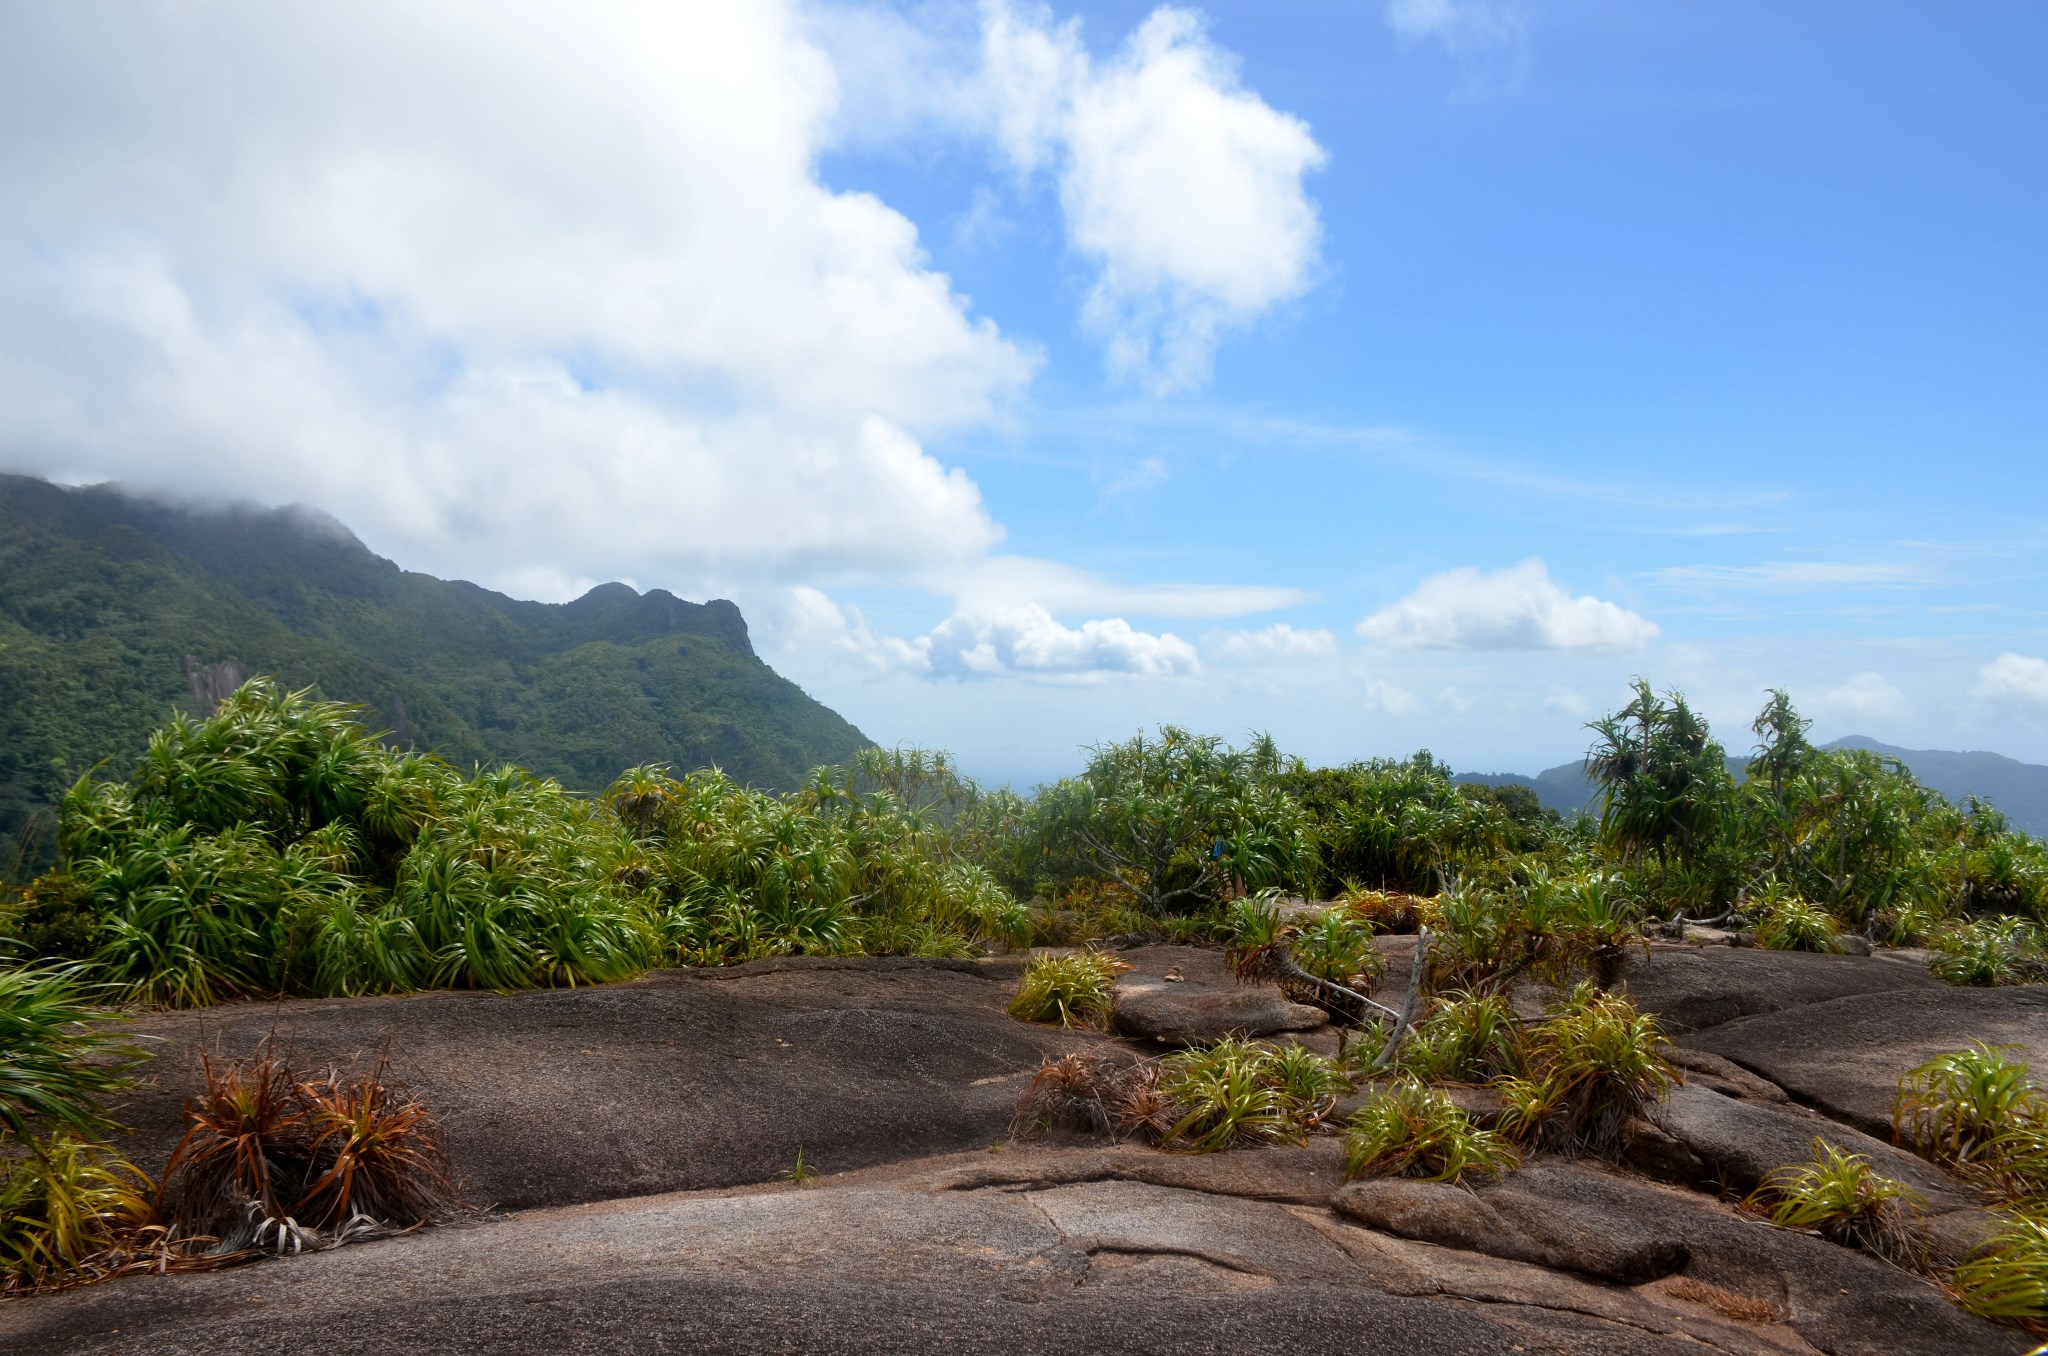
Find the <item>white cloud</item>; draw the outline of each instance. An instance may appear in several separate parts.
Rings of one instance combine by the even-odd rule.
[[[1813,705],[1816,713],[1838,722],[1896,722],[1905,720],[1911,713],[1911,704],[1903,692],[1885,677],[1875,672],[1866,672],[1853,676],[1841,684],[1820,694]]]
[[[1231,662],[1251,664],[1285,663],[1329,658],[1337,653],[1337,641],[1328,629],[1301,630],[1285,623],[1277,623],[1263,629],[1212,633],[1204,639],[1204,648],[1217,658]]]
[[[1982,667],[1972,695],[1988,703],[2002,708],[2048,712],[2048,659],[2007,652]]]
[[[716,6],[421,3],[284,7],[251,3],[134,7],[112,26],[73,6],[9,7],[0,26],[0,218],[0,465],[47,474],[110,478],[198,495],[315,501],[409,563],[511,584],[544,561],[563,578],[639,575],[687,591],[725,580],[888,573],[978,558],[1001,539],[973,483],[921,449],[927,433],[985,421],[1025,386],[1037,359],[978,316],[924,260],[913,223],[870,195],[830,191],[814,174],[833,122],[835,74],[782,3]]]
[[[1364,709],[1397,716],[1418,715],[1424,708],[1424,703],[1411,692],[1384,679],[1375,678],[1365,681],[1361,702]]]
[[[1593,707],[1591,701],[1581,693],[1567,686],[1553,685],[1547,691],[1541,703],[1544,710],[1581,720],[1592,712]]]
[[[1403,42],[1412,44],[1427,41],[1438,43],[1463,69],[1468,85],[1476,91],[1508,89],[1518,85],[1527,73],[1530,40],[1527,20],[1520,5],[1512,0],[1389,0],[1384,12],[1386,24]]]
[[[1120,618],[1089,620],[1076,629],[1061,624],[1043,607],[1029,604],[986,619],[957,614],[936,628],[926,640],[933,675],[963,679],[1013,673],[1047,676],[1094,676],[1112,674],[1158,677],[1192,674],[1200,668],[1195,647],[1171,633],[1155,634],[1137,630]]]
[[[1240,84],[1233,58],[1208,40],[1195,13],[1166,6],[1153,11],[1111,61],[1096,63],[1082,45],[1077,22],[1055,26],[1044,11],[1020,12],[1005,0],[984,4],[983,79],[998,140],[1019,171],[1055,170],[1072,247],[1100,265],[1083,317],[1105,340],[1112,371],[1139,379],[1157,394],[1203,383],[1220,336],[1306,291],[1317,265],[1321,227],[1302,180],[1326,159],[1303,121],[1273,108]]]
[[[1028,604],[993,613],[955,612],[926,635],[913,638],[895,636],[871,626],[858,608],[841,605],[817,589],[801,586],[776,596],[750,601],[772,648],[807,668],[818,668],[821,653],[847,657],[872,676],[899,674],[957,680],[1015,677],[1092,682],[1111,677],[1178,677],[1200,672],[1196,647],[1170,632],[1152,633],[1137,629],[1121,618],[1090,619],[1073,628],[1062,623],[1041,605]]]
[[[1574,597],[1551,579],[1542,560],[1533,558],[1515,566],[1490,572],[1467,566],[1428,578],[1412,594],[1370,615],[1358,624],[1359,635],[1393,647],[1468,650],[1548,649],[1553,650],[1620,650],[1640,647],[1660,634],[1656,624],[1614,603],[1589,596]]]

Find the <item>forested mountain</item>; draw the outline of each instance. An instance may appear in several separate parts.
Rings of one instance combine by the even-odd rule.
[[[110,485],[71,490],[28,477],[0,476],[0,869],[12,863],[15,835],[74,778],[105,758],[124,768],[174,709],[203,713],[246,676],[260,673],[366,707],[365,722],[391,730],[394,743],[435,750],[459,764],[511,762],[585,790],[604,786],[627,765],[662,761],[683,769],[715,763],[744,783],[788,789],[817,763],[843,761],[867,741],[857,729],[774,672],[753,653],[739,608],[723,599],[701,604],[612,583],[564,605],[519,601],[474,585],[405,571],[373,553],[338,522],[307,509],[184,509],[132,496]]]
[[[2048,766],[2024,763],[1995,753],[1904,749],[1858,735],[1835,740],[1826,747],[1870,750],[1903,763],[1923,785],[1959,805],[1970,795],[1978,796],[2004,813],[2014,828],[2037,837],[2048,837]],[[1457,781],[1492,786],[1518,785],[1533,788],[1543,806],[1569,816],[1583,810],[1594,815],[1599,813],[1598,788],[1581,761],[1551,767],[1533,777],[1517,774],[1459,774]],[[1729,757],[1730,772],[1740,781],[1748,759]]]

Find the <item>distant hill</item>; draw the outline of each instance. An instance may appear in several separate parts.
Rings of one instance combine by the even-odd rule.
[[[1958,803],[1974,793],[2004,812],[2013,827],[2036,837],[2048,837],[2048,766],[2027,764],[1993,753],[1903,749],[1857,735],[1834,741],[1826,747],[1867,749],[1900,760],[1923,785]],[[1581,762],[1558,765],[1531,777],[1518,774],[1458,774],[1456,781],[1490,786],[1517,785],[1533,788],[1543,805],[1569,817],[1581,810],[1598,814],[1598,789]],[[1741,781],[1747,759],[1731,757],[1728,761],[1731,774]]]
[[[775,673],[754,654],[739,608],[723,599],[702,604],[612,583],[567,604],[539,604],[401,569],[373,553],[335,520],[303,508],[186,510],[131,496],[112,486],[70,490],[31,478],[0,475],[0,871],[13,861],[13,835],[75,777],[106,758],[122,771],[173,711],[204,712],[248,675],[262,673],[367,707],[365,720],[403,744],[437,751],[458,764],[511,762],[585,790],[601,788],[629,764],[664,761],[684,770],[715,763],[746,784],[789,789],[815,764],[843,761],[868,741],[856,728]]]
[[[2037,837],[2048,837],[2048,766],[2024,763],[1996,753],[1977,751],[1914,750],[1896,747],[1860,735],[1834,741],[1829,747],[1866,749],[1895,758],[1907,766],[1921,783],[1958,803],[1973,793],[1998,808],[2016,829]]]

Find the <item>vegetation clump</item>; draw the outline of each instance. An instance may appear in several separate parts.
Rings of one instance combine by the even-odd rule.
[[[1041,953],[1028,963],[1007,1011],[1011,1016],[1034,1022],[1057,1022],[1064,1026],[1106,1024],[1114,1005],[1114,977],[1129,966],[1109,955],[1092,949],[1065,953]]]
[[[1445,1093],[1408,1074],[1372,1096],[1348,1121],[1345,1145],[1347,1179],[1363,1176],[1402,1176],[1457,1184],[1469,1175],[1499,1178],[1519,1165],[1520,1156],[1508,1139],[1476,1125]]]
[[[1161,1140],[1168,1147],[1191,1152],[1211,1152],[1241,1143],[1288,1140],[1303,1142],[1351,1085],[1333,1063],[1299,1045],[1277,1046],[1228,1038],[1209,1047],[1186,1050],[1159,1061],[1158,1091],[1173,1106],[1177,1117]]]
[[[1816,1232],[1836,1242],[1865,1249],[1899,1263],[1907,1260],[1909,1238],[1903,1207],[1918,1199],[1912,1189],[1875,1171],[1866,1156],[1846,1152],[1818,1136],[1812,1141],[1816,1157],[1808,1164],[1788,1166],[1771,1172],[1745,1202],[1745,1206],[1762,1214],[1781,1227]]]
[[[1630,1123],[1677,1080],[1676,1071],[1663,1052],[1667,1046],[1654,1017],[1638,1012],[1629,1000],[1582,982],[1551,1007],[1546,1019],[1529,1030],[1528,1076],[1507,1078],[1499,1086],[1508,1107],[1502,1128],[1515,1138],[1566,1153],[1586,1152],[1613,1157],[1625,1146]]]

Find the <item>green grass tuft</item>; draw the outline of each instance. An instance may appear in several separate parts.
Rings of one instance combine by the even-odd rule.
[[[1114,977],[1127,966],[1107,954],[1091,950],[1064,953],[1044,953],[1032,958],[1007,1009],[1011,1016],[1033,1022],[1057,1022],[1064,1026],[1105,1024],[1114,1004]]]

